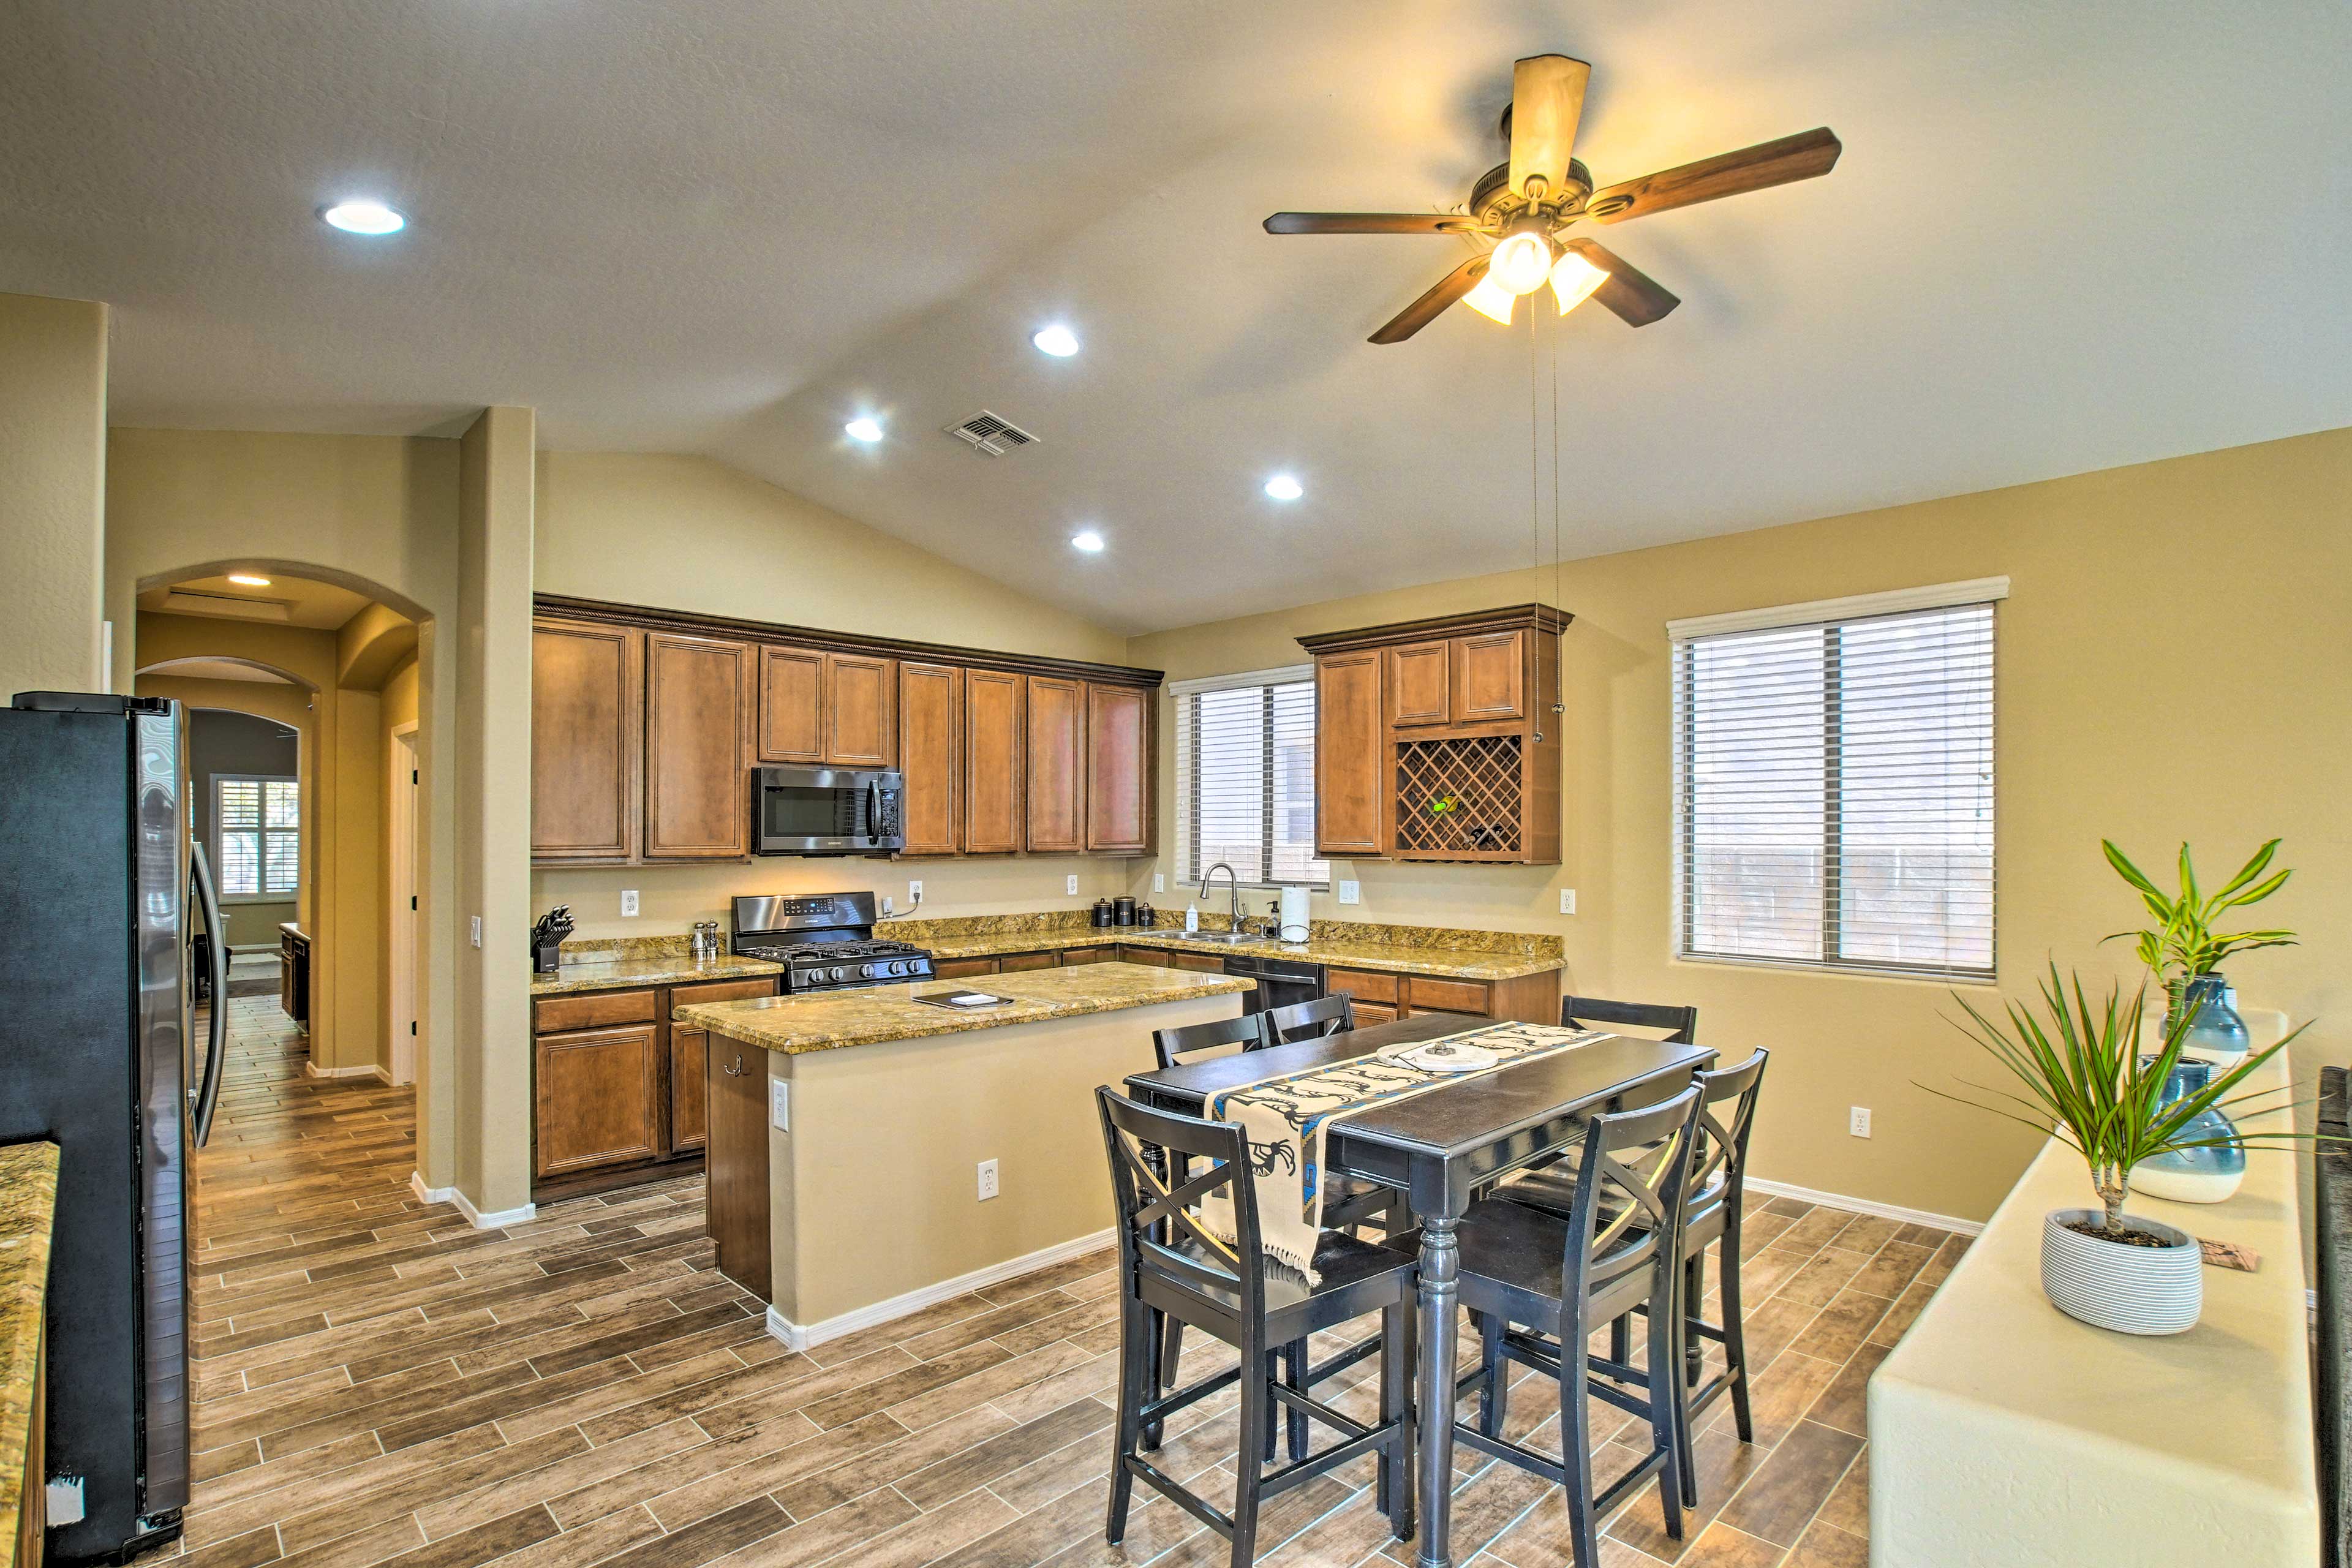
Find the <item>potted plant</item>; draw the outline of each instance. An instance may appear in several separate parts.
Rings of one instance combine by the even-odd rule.
[[[2177,1227],[2126,1212],[2133,1168],[2156,1154],[2211,1145],[2215,1135],[2198,1122],[2204,1112],[2265,1098],[2267,1091],[2233,1095],[2249,1075],[2294,1039],[2294,1035],[2212,1075],[2196,1088],[2168,1097],[2166,1089],[2182,1054],[2188,1025],[2177,1016],[2167,1027],[2161,1052],[2143,1058],[2139,1047],[2146,986],[2126,997],[2112,985],[2102,1005],[2094,1005],[2079,977],[2063,981],[2053,962],[2042,986],[2041,1008],[2011,1001],[1998,1022],[1956,994],[1969,1021],[1952,1020],[2021,1083],[2022,1096],[1972,1083],[1964,1086],[2006,1105],[1930,1089],[1931,1092],[2007,1117],[2073,1145],[2086,1162],[2100,1207],[2054,1210],[2045,1216],[2041,1258],[2042,1287],[2054,1306],[2083,1321],[2126,1332],[2168,1335],[2193,1327],[2201,1308],[2200,1249],[2196,1238]],[[2274,1144],[2294,1141],[2296,1132],[2236,1132],[2233,1142]]]
[[[2249,1045],[2245,1026],[2231,1003],[2228,983],[2220,972],[2220,963],[2235,952],[2294,943],[2296,933],[2283,929],[2220,933],[2213,924],[2227,910],[2262,901],[2279,890],[2293,875],[2289,869],[2264,878],[2281,840],[2276,837],[2263,844],[2234,877],[2210,896],[2200,893],[2188,843],[2179,852],[2179,890],[2168,896],[2110,841],[2101,840],[2109,865],[2139,894],[2157,924],[2151,929],[2114,933],[2108,940],[2133,937],[2139,958],[2163,984],[2168,997],[2167,1028],[2184,1016],[2189,1023],[2188,1054],[2228,1065],[2242,1058]]]

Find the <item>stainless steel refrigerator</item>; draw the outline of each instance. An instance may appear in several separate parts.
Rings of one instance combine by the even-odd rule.
[[[47,1480],[51,1485],[47,1550],[51,1562],[116,1561],[175,1536],[189,1491],[190,1155],[207,1132],[219,1085],[226,1037],[226,937],[201,847],[192,841],[185,720],[176,702],[96,694],[29,692],[0,712],[0,1143],[46,1139],[60,1145],[58,1205],[48,1289]],[[215,1001],[203,1041],[190,1031],[190,936],[208,931]]]

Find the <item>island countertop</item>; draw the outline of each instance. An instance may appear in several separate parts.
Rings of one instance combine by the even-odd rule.
[[[1195,941],[1180,928],[1086,928],[1055,931],[929,937],[923,943],[937,960],[952,960],[1033,951],[1121,945],[1215,954],[1234,952],[1289,959],[1336,967],[1433,976],[1468,981],[1501,981],[1561,969],[1565,960],[1559,955],[1514,951],[1482,951],[1457,947],[1317,938],[1299,944],[1260,939],[1234,942]]]
[[[58,1171],[58,1146],[40,1141],[0,1147],[0,1568],[12,1568],[19,1531],[20,1481],[30,1456],[31,1423],[36,1401]]]
[[[1115,962],[982,977],[972,983],[929,981],[788,996],[683,1005],[675,1011],[675,1021],[775,1052],[796,1055],[856,1046],[1003,1027],[1246,991],[1252,983],[1219,974],[1170,970]],[[978,989],[1011,999],[1006,1005],[952,1011],[912,1000],[914,995]]]

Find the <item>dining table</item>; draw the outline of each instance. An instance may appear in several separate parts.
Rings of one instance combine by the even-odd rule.
[[[1415,1562],[1419,1568],[1451,1568],[1450,1524],[1457,1380],[1458,1224],[1476,1193],[1500,1178],[1581,1142],[1585,1117],[1595,1111],[1643,1104],[1677,1091],[1717,1056],[1706,1047],[1604,1034],[1587,1044],[1463,1077],[1422,1092],[1343,1114],[1326,1124],[1322,1170],[1388,1184],[1406,1194],[1421,1235],[1417,1292],[1417,1489],[1421,1517]],[[1404,1045],[1475,1030],[1479,1021],[1459,1016],[1419,1014],[1388,1023],[1132,1075],[1125,1080],[1130,1097],[1155,1109],[1198,1116],[1220,1091]]]

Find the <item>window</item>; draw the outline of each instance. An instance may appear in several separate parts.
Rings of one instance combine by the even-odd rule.
[[[299,784],[296,779],[220,774],[214,777],[214,814],[217,880],[221,897],[265,898],[294,895],[299,886]]]
[[[1987,981],[1994,975],[1994,600],[2006,595],[2005,578],[1673,623],[1676,953],[1682,957]]]
[[[1315,689],[1310,667],[1179,683],[1171,688],[1176,701],[1177,862],[1179,878],[1196,883],[1206,868],[1229,863],[1243,884],[1328,887],[1328,865],[1314,857]]]

